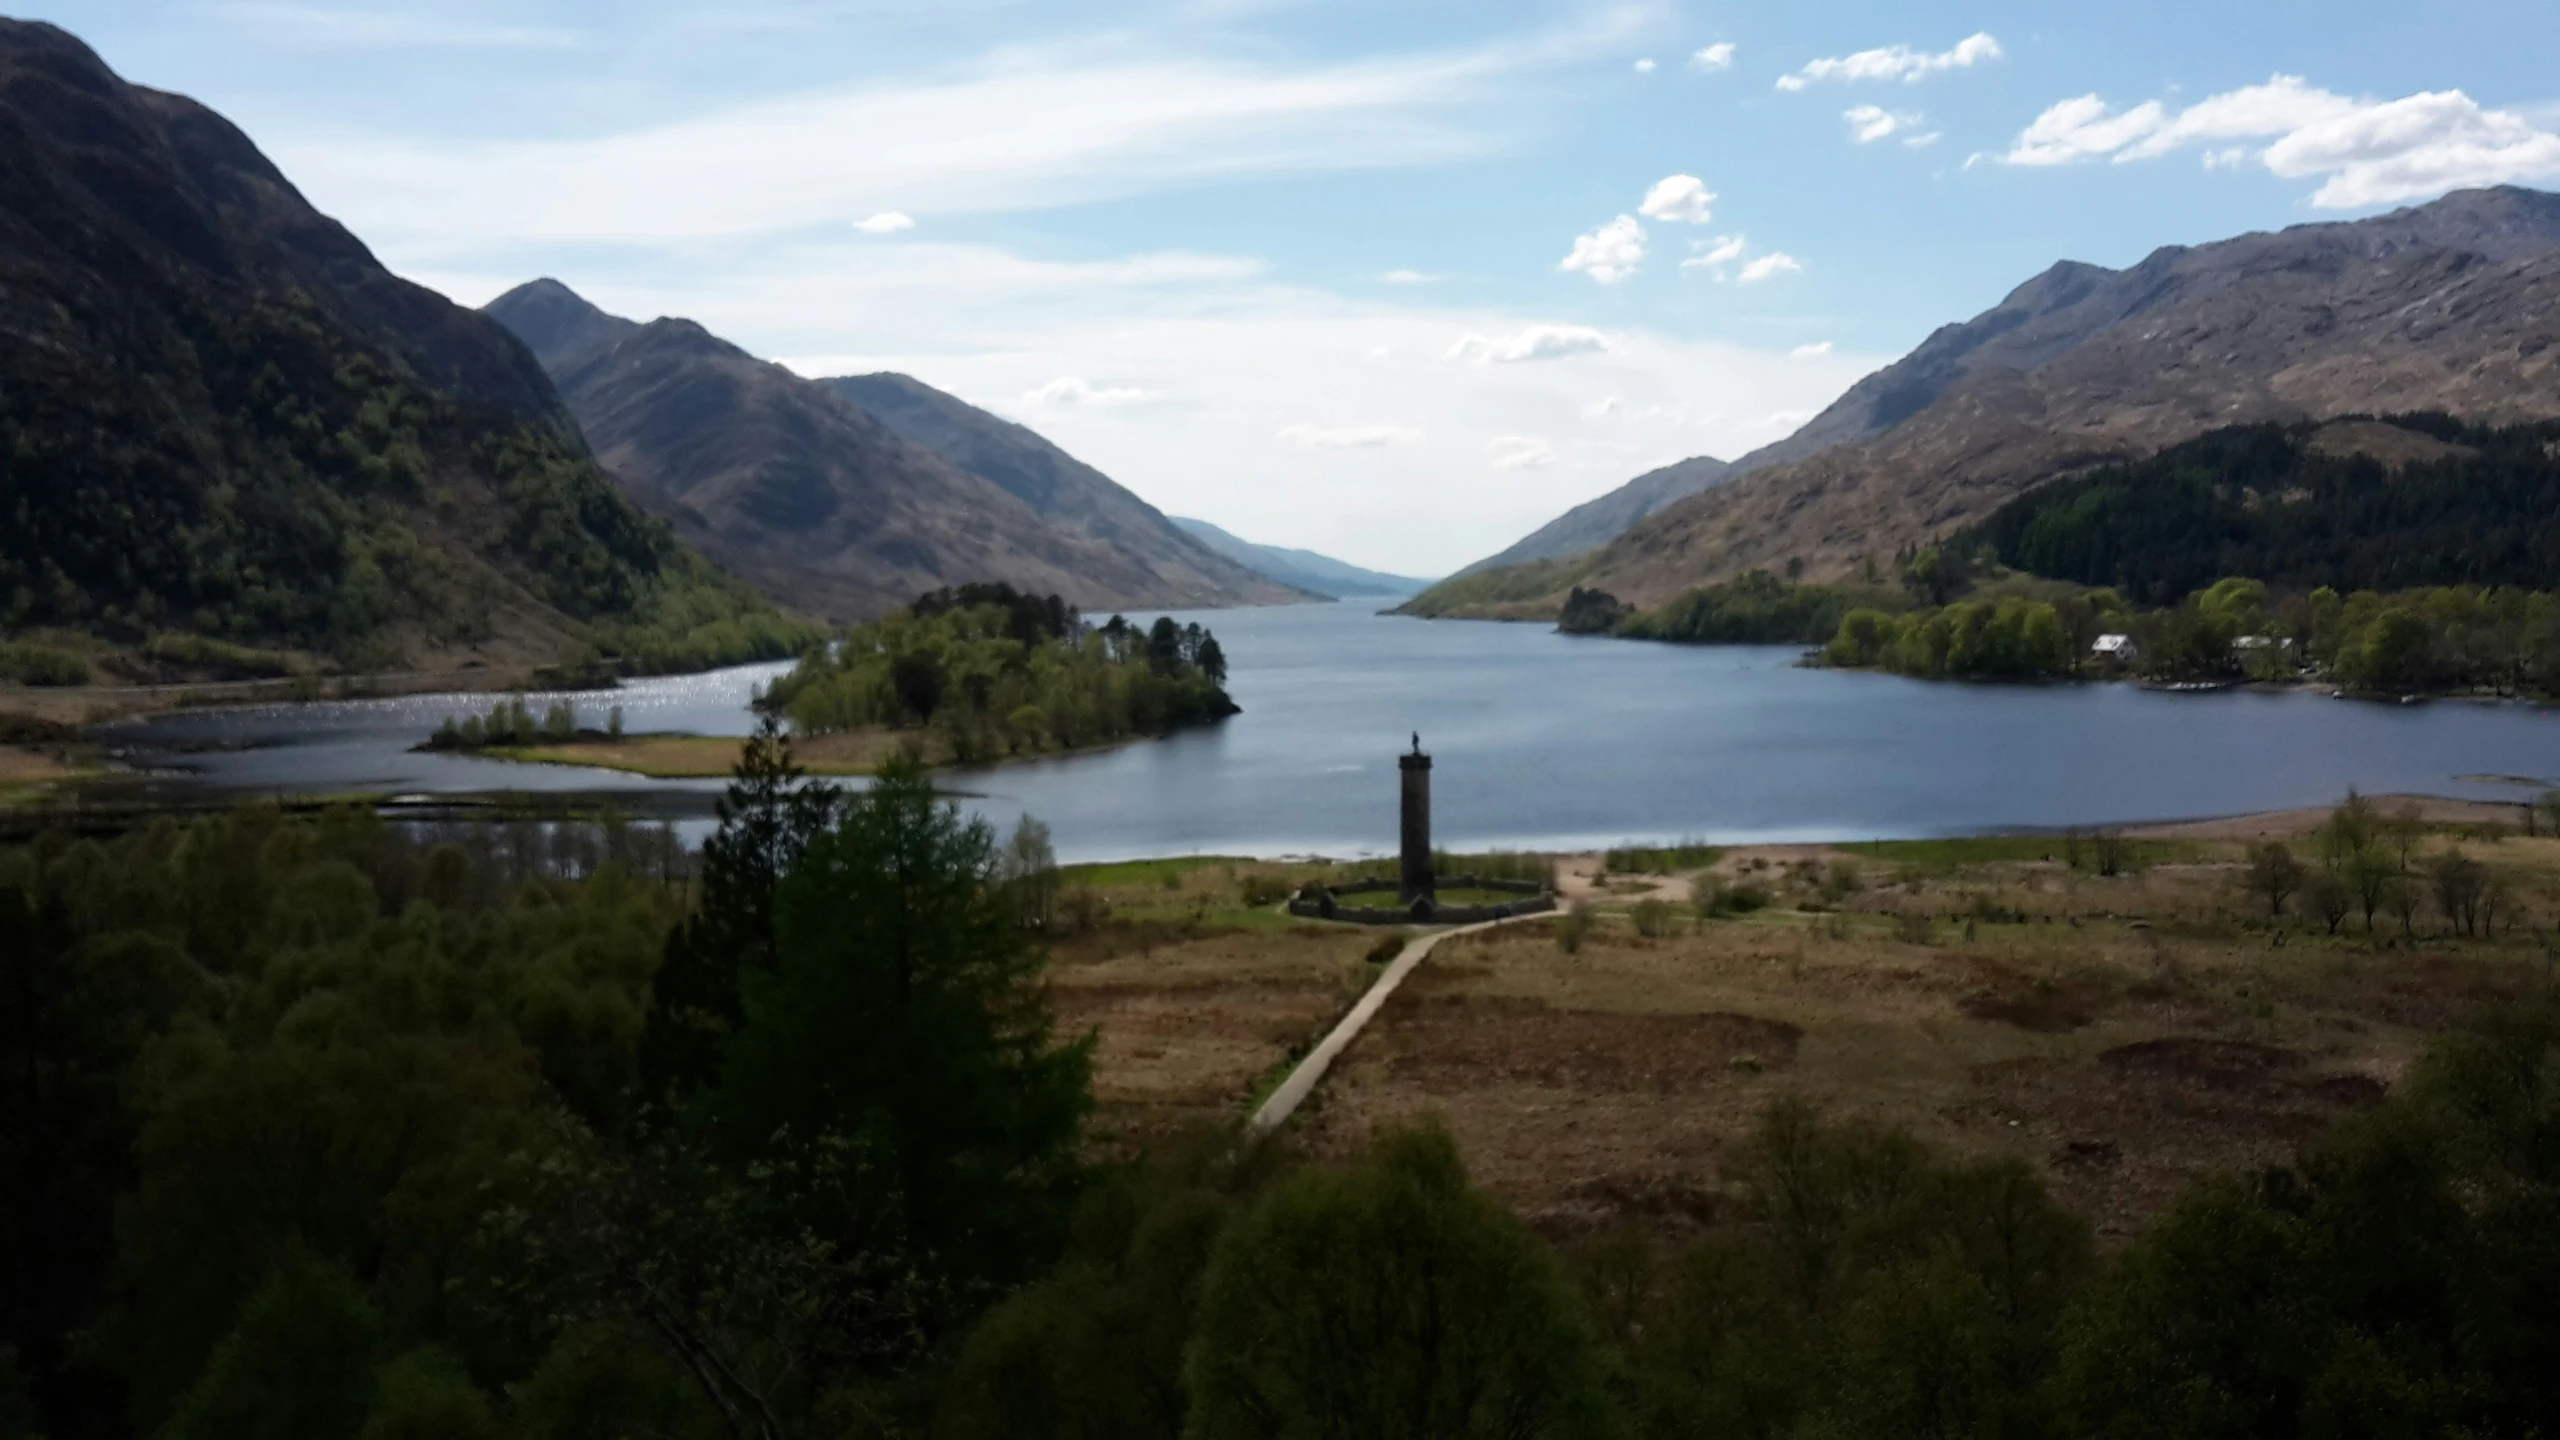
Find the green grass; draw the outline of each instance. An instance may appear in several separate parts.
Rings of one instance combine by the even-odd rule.
[[[1168,878],[1178,879],[1197,869],[1214,866],[1254,867],[1265,863],[1246,857],[1212,855],[1061,866],[1060,875],[1063,883],[1101,887],[1116,887],[1163,883]]]
[[[1630,846],[1608,850],[1603,863],[1610,873],[1637,873],[1670,874],[1706,868],[1716,863],[1723,853],[1720,848],[1692,842],[1683,842],[1677,845],[1665,847]]]
[[[2067,838],[2057,833],[1848,843],[1834,847],[1852,855],[1930,872],[1954,872],[1970,866],[2003,863],[2064,862],[2070,850]],[[2130,872],[2155,865],[2201,859],[2205,850],[2198,842],[2163,840],[2121,840],[2123,868]],[[2095,871],[2097,842],[2084,835],[2080,841],[2080,868]]]

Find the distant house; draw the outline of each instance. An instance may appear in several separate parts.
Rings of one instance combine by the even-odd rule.
[[[2133,636],[2123,633],[2106,633],[2097,637],[2091,648],[2091,653],[2095,658],[2123,663],[2128,663],[2138,658],[2139,648]]]
[[[2279,638],[2262,635],[2244,635],[2234,639],[2233,648],[2235,655],[2244,658],[2268,651],[2290,651],[2295,643],[2289,638]]]

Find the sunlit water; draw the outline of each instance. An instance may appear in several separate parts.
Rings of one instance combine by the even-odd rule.
[[[2124,685],[2005,687],[1940,684],[1797,668],[1793,647],[1677,647],[1558,635],[1540,626],[1416,621],[1337,604],[1201,613],[1232,660],[1231,691],[1245,711],[1219,727],[1100,754],[944,775],[941,782],[1002,825],[1027,811],[1046,819],[1066,860],[1201,853],[1358,855],[1391,849],[1396,823],[1396,757],[1416,730],[1434,756],[1434,819],[1446,847],[1561,848],[1692,837],[1721,841],[1900,837],[2191,817],[2332,802],[2350,786],[2516,800],[2532,792],[2461,776],[2560,776],[2560,719],[2547,708],[2450,702],[2403,707],[2241,691],[2173,696]],[[718,781],[668,781],[410,751],[446,717],[486,711],[489,696],[437,696],[194,712],[116,728],[118,741],[207,787],[258,793],[337,791],[444,794],[513,789],[615,794],[650,808],[700,808]],[[762,665],[567,696],[590,726],[619,703],[630,731],[747,732],[749,694],[782,668]]]

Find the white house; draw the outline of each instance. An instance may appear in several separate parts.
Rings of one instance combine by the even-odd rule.
[[[2130,662],[2138,657],[2139,649],[2137,642],[2129,633],[2106,633],[2097,637],[2091,648],[2092,655],[2097,658],[2119,662]]]

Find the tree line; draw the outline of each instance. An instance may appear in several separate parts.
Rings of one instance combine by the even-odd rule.
[[[1983,545],[2004,564],[2029,573],[2118,591],[2140,607],[2166,607],[2226,576],[2251,576],[2281,590],[2400,591],[2452,586],[2538,587],[2560,571],[2560,425],[2475,426],[2436,413],[2287,426],[2264,424],[2224,428],[2162,451],[2147,459],[2055,481],[2010,501],[1957,542]],[[2322,437],[2354,424],[2394,427],[2420,456],[2392,465],[2365,452],[2338,453]]]
[[[996,583],[934,592],[879,621],[853,626],[832,646],[812,650],[769,690],[764,703],[807,734],[874,726],[931,729],[955,758],[966,761],[1029,750],[1079,747],[1218,721],[1238,711],[1224,688],[1228,661],[1216,638],[1200,626],[1162,617],[1143,628],[1115,615],[1099,627],[1088,623],[1056,596],[1033,597]]]

